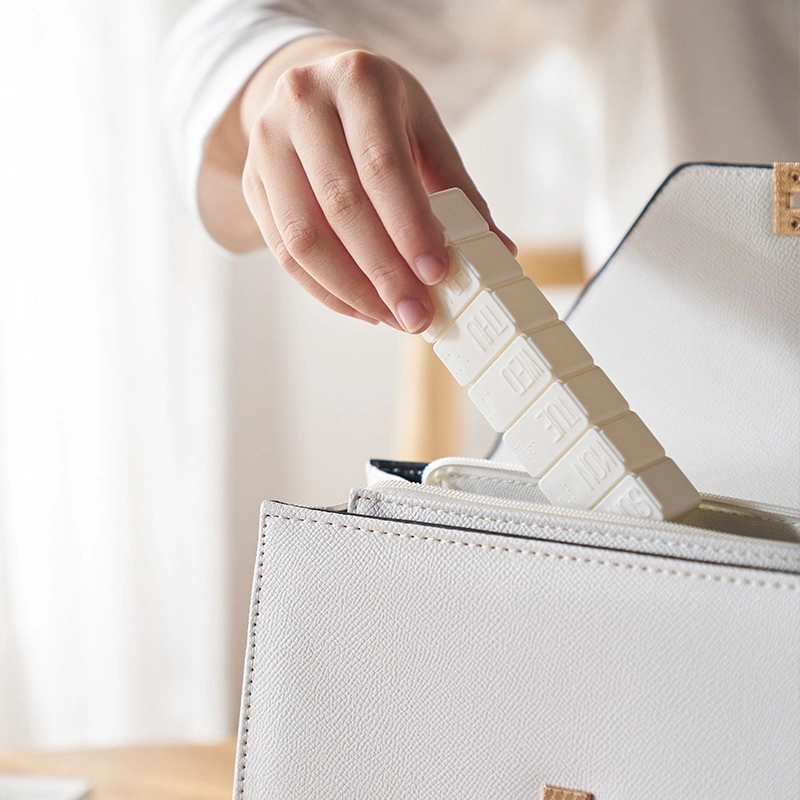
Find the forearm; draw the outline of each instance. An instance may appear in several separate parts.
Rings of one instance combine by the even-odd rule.
[[[242,190],[242,174],[247,154],[250,132],[254,122],[271,97],[278,79],[284,72],[354,48],[354,43],[344,39],[327,36],[312,36],[296,40],[277,51],[261,65],[230,104],[206,140],[197,186],[199,210],[204,225],[217,242],[233,252],[248,252],[265,246],[262,235],[247,205]]]

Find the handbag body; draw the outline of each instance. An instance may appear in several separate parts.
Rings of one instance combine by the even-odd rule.
[[[347,510],[319,510],[269,503],[263,506],[246,663],[236,781],[238,798],[539,798],[545,785],[566,787],[598,798],[797,797],[800,775],[800,520],[793,512],[707,497],[688,524],[634,520],[507,498],[537,492],[535,482],[518,469],[490,464],[449,462],[429,468],[426,486],[393,479],[353,493]]]
[[[691,164],[670,176],[567,318],[574,331],[695,485],[706,492],[700,507],[682,522],[663,522],[554,507],[501,446],[492,460],[444,459],[429,465],[375,463],[368,471],[369,487],[352,491],[348,505],[326,510],[266,502],[262,508],[243,687],[234,795],[245,800],[336,798],[410,798],[520,800],[682,800],[687,797],[796,798],[800,792],[800,268],[800,239],[772,233],[773,189],[771,168]]]

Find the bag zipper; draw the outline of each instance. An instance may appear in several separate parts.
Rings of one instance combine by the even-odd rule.
[[[467,492],[443,487],[430,477],[438,469],[449,467],[478,469],[485,473],[513,475],[515,479],[528,479],[534,487],[537,479],[531,477],[524,468],[509,464],[498,464],[489,460],[473,458],[447,457],[430,462],[423,472],[421,485],[441,492],[443,497],[459,500]],[[701,493],[701,509],[725,511],[729,513],[772,517],[795,526],[800,525],[800,510],[720,495]],[[620,523],[621,516],[613,514],[531,502],[481,494],[472,496],[484,498],[485,502],[502,509],[523,510],[527,508],[559,514],[572,519],[584,521],[590,520]],[[681,525],[680,521],[649,520],[645,518],[624,517],[625,521],[656,530],[665,530],[674,525]]]

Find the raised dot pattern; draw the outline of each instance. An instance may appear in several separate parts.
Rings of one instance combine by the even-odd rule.
[[[636,414],[629,410],[626,401],[532,282],[460,189],[450,189],[430,195],[431,207],[443,233],[450,258],[450,272],[446,280],[430,289],[435,311],[431,326],[423,335],[458,382],[469,389],[469,396],[488,421],[505,439],[530,474],[540,478],[540,489],[555,504],[651,519],[676,519],[699,505],[699,494]]]

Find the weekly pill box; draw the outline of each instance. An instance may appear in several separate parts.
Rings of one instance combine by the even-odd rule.
[[[697,506],[701,497],[608,378],[552,307],[460,189],[451,189],[430,195],[431,208],[444,237],[451,265],[446,279],[430,289],[435,311],[431,325],[423,334],[435,352],[495,430],[500,432],[530,474],[539,478],[542,491],[555,504],[654,519],[676,519]]]

